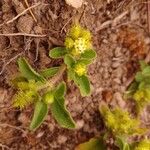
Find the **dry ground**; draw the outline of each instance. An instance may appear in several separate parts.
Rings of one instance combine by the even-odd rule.
[[[138,59],[144,59],[149,60],[150,37],[149,37],[147,13],[147,3],[143,0],[87,0],[87,2],[81,9],[77,10],[74,9],[70,6],[66,5],[64,0],[29,0],[29,6],[36,6],[32,9],[35,19],[28,10],[25,13],[14,20],[10,21],[13,18],[25,10],[27,7],[24,0],[1,0],[0,3],[0,148],[16,150],[39,150],[43,149],[54,150],[73,150],[76,145],[87,140],[91,137],[99,135],[103,131],[104,127],[101,117],[98,111],[98,107],[100,103],[106,101],[110,106],[118,105],[123,108],[130,108],[130,104],[126,104],[122,99],[123,94],[138,68]],[[69,130],[60,128],[53,118],[49,115],[43,125],[34,133],[29,132],[27,128],[31,119],[32,109],[28,108],[23,111],[18,110],[11,107],[12,101],[12,97],[15,91],[10,87],[10,80],[15,74],[16,76],[17,68],[16,61],[18,56],[25,56],[36,69],[59,65],[59,61],[55,61],[49,58],[48,55],[49,50],[54,47],[63,44],[64,37],[70,26],[73,18],[76,14],[80,16],[80,23],[91,31],[93,35],[93,44],[97,54],[97,60],[89,67],[89,75],[92,86],[92,95],[83,99],[80,95],[78,90],[72,83],[68,85],[67,99],[66,103],[74,119],[77,123],[78,129],[69,131]],[[142,116],[143,125],[150,126],[150,119],[147,112],[144,112]],[[15,35],[12,33],[24,33],[27,35]],[[36,36],[34,35],[46,35],[46,37]]]

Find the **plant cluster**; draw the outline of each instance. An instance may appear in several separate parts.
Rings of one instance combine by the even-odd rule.
[[[133,98],[133,99],[136,104],[137,111],[140,112],[144,107],[150,103],[150,66],[143,61],[140,61],[140,71],[137,72],[135,76],[135,81],[131,84],[126,93],[127,98]]]
[[[133,117],[128,113],[130,112],[125,111],[120,108],[116,107],[117,108],[111,109],[106,105],[102,105],[99,109],[104,121],[106,128],[104,135],[98,138],[93,138],[89,140],[89,141],[79,145],[76,150],[84,150],[84,149],[89,150],[93,150],[93,149],[93,147],[97,147],[94,150],[105,150],[106,148],[106,139],[109,139],[109,137],[113,137],[116,146],[121,150],[149,150],[150,148],[150,141],[149,139],[145,139],[141,141],[128,144],[128,137],[131,135],[140,135],[144,134],[147,130],[146,128],[140,128],[140,122],[138,116]],[[132,98],[135,102],[138,114],[143,108],[149,104],[150,100],[150,66],[143,61],[140,61],[140,69],[141,70],[136,73],[134,82],[131,84],[125,94],[125,98]],[[86,147],[89,147],[89,149],[86,149]]]
[[[106,129],[103,134],[99,137],[95,138],[92,138],[88,141],[77,146],[76,149],[77,150],[105,150],[107,149],[106,142],[110,137],[114,139],[115,145],[115,146],[121,150],[149,150],[150,146],[150,140],[143,140],[139,142],[130,143],[129,145],[128,141],[128,137],[131,135],[140,135],[144,133],[145,133],[146,129],[140,128],[140,123],[138,119],[132,118],[128,112],[126,111],[124,111],[120,108],[109,109],[108,106],[104,105],[100,107],[100,112],[103,118],[106,128]]]
[[[92,48],[91,39],[91,35],[89,31],[83,28],[78,24],[72,26],[65,40],[65,47],[57,47],[49,51],[49,56],[54,59],[63,59],[64,63],[59,66],[55,67],[47,68],[43,70],[38,71],[38,72],[34,70],[25,58],[19,58],[18,63],[20,74],[19,76],[12,80],[13,85],[17,90],[17,92],[13,99],[13,106],[22,109],[31,104],[35,104],[34,112],[30,126],[30,130],[34,130],[39,127],[45,118],[48,113],[49,107],[52,113],[52,114],[61,127],[72,129],[75,128],[75,123],[69,112],[66,108],[65,103],[66,85],[65,81],[60,81],[64,72],[67,72],[67,82],[73,80],[75,84],[79,87],[81,95],[84,96],[88,96],[90,93],[90,83],[87,74],[88,65],[95,59],[96,55],[95,51]]]

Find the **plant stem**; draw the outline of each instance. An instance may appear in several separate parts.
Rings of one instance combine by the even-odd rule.
[[[53,77],[49,80],[48,80],[46,84],[40,87],[38,90],[42,90],[48,88],[53,88],[55,85],[59,80],[62,76],[64,72],[66,69],[66,65],[64,64],[62,64],[59,69],[57,73],[56,73],[54,77]]]

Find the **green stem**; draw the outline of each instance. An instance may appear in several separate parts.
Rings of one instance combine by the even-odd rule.
[[[66,69],[66,65],[64,64],[62,64],[62,67],[61,65],[58,71],[55,75],[55,76],[51,78],[51,79],[47,81],[47,83],[42,86],[40,86],[38,90],[40,91],[41,90],[48,88],[53,88],[62,76],[64,72]]]

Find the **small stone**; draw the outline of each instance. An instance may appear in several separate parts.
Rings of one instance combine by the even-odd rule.
[[[76,8],[76,9],[81,7],[83,3],[83,0],[65,0],[67,4],[72,6],[72,7]]]
[[[59,135],[57,139],[59,144],[63,144],[67,141],[67,137],[63,135]]]
[[[116,61],[114,63],[113,61],[112,67],[114,68],[118,68],[116,67],[120,66],[120,62]]]
[[[36,137],[37,138],[41,138],[44,134],[44,132],[39,132]]]
[[[83,128],[84,124],[84,120],[77,120],[76,123],[77,129],[79,129]]]

